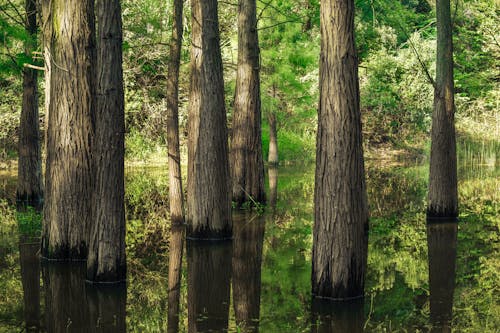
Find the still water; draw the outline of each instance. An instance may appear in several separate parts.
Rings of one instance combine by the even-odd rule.
[[[498,332],[500,327],[499,186],[500,170],[496,155],[487,157],[469,152],[459,155],[461,222],[426,225],[424,215],[428,174],[428,166],[424,161],[389,163],[367,160],[367,175],[371,217],[366,298],[355,302],[337,303],[313,300],[310,293],[310,281],[313,211],[314,166],[287,166],[267,170],[268,206],[263,213],[252,211],[234,211],[234,240],[218,243],[186,241],[183,229],[168,230],[167,171],[159,168],[131,168],[126,174],[128,281],[117,286],[94,286],[84,281],[85,266],[80,263],[58,264],[40,262],[38,258],[39,216],[33,212],[16,213],[12,203],[16,179],[7,173],[0,174],[1,219],[0,230],[0,332],[310,332]]]

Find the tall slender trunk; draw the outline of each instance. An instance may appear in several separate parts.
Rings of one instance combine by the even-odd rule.
[[[232,196],[238,207],[247,201],[265,202],[264,180],[264,168],[262,152],[260,84],[260,65],[256,10],[256,0],[239,0],[238,25],[238,67],[237,72],[231,150]]]
[[[238,327],[242,328],[244,332],[252,332],[257,333],[259,330],[260,308],[261,284],[261,270],[265,224],[265,220],[263,216],[247,214],[241,214],[234,221],[234,232],[233,249],[232,270],[233,300],[235,317]]]
[[[41,15],[42,21],[41,25],[42,39],[43,52],[44,64],[45,71],[44,72],[44,94],[45,102],[44,100],[45,116],[45,133],[47,133],[50,105],[50,88],[51,66],[51,60],[50,51],[52,34],[51,13],[51,0],[40,0],[41,4]],[[47,153],[47,144],[48,140],[45,138],[44,147],[45,153]]]
[[[188,184],[187,215],[187,232],[189,238],[212,239],[223,239],[230,238],[232,234],[231,214],[230,181],[228,157],[228,141],[222,69],[217,4],[217,0],[192,0],[191,88],[188,133]]]
[[[174,0],[173,13],[172,12],[173,20],[172,37],[170,47],[170,60],[168,65],[167,90],[167,135],[168,153],[169,175],[169,197],[171,221],[172,225],[184,224],[184,212],[180,153],[179,142],[178,96],[179,86],[179,72],[183,30],[183,0]]]
[[[93,222],[90,229],[89,252],[87,264],[87,279],[96,282],[114,282],[126,280],[125,227],[124,184],[124,99],[122,61],[122,31],[121,8],[119,0],[97,0],[98,38],[97,76],[97,105],[95,117],[95,137],[93,149],[95,171],[95,179],[93,195]]]
[[[38,77],[37,71],[26,66],[23,70],[23,96],[19,132],[18,153],[19,157],[18,166],[17,201],[22,204],[27,204],[33,206],[39,206],[43,198],[43,193],[41,160],[39,118],[37,76]],[[25,43],[25,52],[27,56],[31,56],[32,51],[36,50],[37,30],[37,9],[35,0],[26,0],[25,6],[26,12],[26,22],[25,28],[30,39]]]
[[[315,220],[313,236],[312,279],[312,291],[314,296],[336,299],[349,299],[363,296],[367,261],[368,229],[368,213],[362,145],[361,119],[359,103],[358,65],[354,36],[354,0],[329,0],[321,2],[321,49],[320,72],[320,100],[318,116],[317,148],[315,180]]]
[[[269,166],[268,170],[269,184],[269,206],[272,208],[273,216],[276,212],[276,207],[278,196],[278,168],[275,166]]]
[[[430,311],[431,323],[433,327],[432,332],[451,332],[451,326],[453,303],[453,297],[455,286],[455,276],[457,245],[457,223],[441,223],[437,224],[427,224],[427,238],[429,263]]]
[[[51,69],[49,115],[47,126],[47,152],[45,186],[44,221],[42,240],[42,256],[52,259],[85,259],[87,255],[88,231],[92,214],[91,208],[92,196],[92,170],[91,143],[93,135],[93,120],[95,105],[95,39],[94,0],[76,1],[52,0],[50,22],[51,26],[50,55],[50,63]]]
[[[454,101],[453,60],[452,27],[450,8],[450,0],[436,0],[437,46],[436,77],[434,97],[434,109],[432,117],[432,133],[430,168],[429,191],[427,215],[429,219],[436,218],[453,218],[458,216],[457,168],[456,143],[454,117],[455,108]]]
[[[232,248],[232,243],[229,241],[217,242],[213,243],[209,242],[187,241],[187,247],[188,293],[188,333],[205,332],[226,332],[228,328],[229,316],[230,292]]]
[[[180,300],[181,288],[182,266],[184,239],[184,226],[173,225],[171,229],[171,234],[169,246],[169,260],[168,283],[168,322],[167,333],[179,333],[179,322]]]

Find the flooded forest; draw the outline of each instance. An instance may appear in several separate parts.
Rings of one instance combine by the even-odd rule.
[[[240,333],[325,332],[498,332],[500,325],[500,57],[499,3],[495,0],[71,0],[0,0],[0,332],[147,332],[190,333],[227,332]]]

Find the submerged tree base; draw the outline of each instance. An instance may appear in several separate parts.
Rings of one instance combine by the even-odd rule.
[[[446,211],[448,210],[442,211],[438,210],[431,207],[426,211],[426,216],[427,222],[458,222],[458,213],[455,211]]]
[[[45,261],[58,261],[62,262],[65,261],[69,262],[74,261],[86,261],[88,252],[87,246],[83,243],[75,247],[71,247],[67,245],[58,245],[54,247],[48,245],[48,241],[42,238],[41,259]]]

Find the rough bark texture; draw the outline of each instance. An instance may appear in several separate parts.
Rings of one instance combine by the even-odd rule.
[[[430,317],[433,328],[432,332],[451,332],[451,326],[453,302],[453,297],[455,285],[455,275],[457,244],[457,223],[440,223],[438,224],[428,224],[427,229],[427,236],[429,263],[430,308]]]
[[[238,60],[231,146],[231,160],[232,194],[233,201],[239,206],[246,202],[265,202],[264,177],[264,168],[262,152],[260,84],[260,54],[257,29],[256,6],[256,0],[239,0],[238,23]]]
[[[125,282],[117,284],[109,285],[94,285],[86,284],[86,298],[89,310],[89,316],[88,327],[86,332],[91,333],[126,333],[126,310],[127,288]]]
[[[454,101],[453,60],[452,26],[449,0],[436,0],[437,26],[437,48],[436,77],[434,99],[434,109],[432,119],[432,134],[428,206],[427,213],[428,218],[454,218],[458,216],[457,171],[456,145],[454,115],[455,108]]]
[[[44,63],[44,95],[45,99],[44,104],[45,110],[46,128],[48,127],[48,123],[50,107],[50,94],[51,62],[50,49],[52,32],[51,15],[51,0],[40,0],[41,14],[42,22],[41,31],[43,51]],[[47,152],[47,139],[44,143],[45,152]]]
[[[277,122],[276,115],[274,112],[270,112],[268,116],[269,128],[269,144],[268,161],[269,165],[274,165],[274,166],[278,165],[279,161],[278,150],[277,127]]]
[[[236,322],[243,332],[259,332],[260,305],[261,285],[261,269],[265,223],[265,217],[247,213],[248,214],[241,214],[234,218],[234,233],[233,248],[232,271],[233,297],[234,310]]]
[[[24,313],[25,327],[27,332],[36,332],[40,330],[40,265],[38,252],[40,248],[39,241],[35,241],[31,239],[20,238],[19,250],[21,273],[21,278],[23,290],[24,306]]]
[[[188,133],[188,179],[187,220],[189,238],[212,239],[223,239],[230,238],[232,233],[231,214],[230,181],[228,157],[228,141],[225,106],[217,6],[217,0],[192,0],[192,38],[191,61],[191,88]]]
[[[56,263],[42,262],[42,273],[45,297],[45,330],[52,333],[79,332],[84,333],[88,332],[89,324],[89,314],[86,300],[85,289],[85,263]]]
[[[184,241],[184,226],[174,226],[171,229],[171,234],[169,246],[169,260],[168,283],[168,323],[167,332],[170,333],[178,333],[179,329],[180,296],[181,290],[182,262]]]
[[[50,21],[51,27],[50,54],[51,66],[49,116],[47,124],[47,149],[45,189],[44,218],[42,241],[42,255],[51,259],[85,259],[87,255],[88,228],[91,220],[92,174],[91,142],[93,134],[93,117],[95,105],[95,45],[94,2],[90,0],[83,1],[69,0],[71,1],[52,0]]]
[[[167,90],[167,134],[168,154],[169,176],[169,198],[171,221],[172,225],[184,224],[184,212],[180,153],[179,142],[178,94],[179,88],[179,72],[183,30],[183,0],[174,0],[173,13],[172,12],[173,20],[172,36],[170,46],[170,61],[168,65]]]
[[[35,207],[40,205],[43,199],[43,190],[41,166],[40,134],[39,125],[38,94],[37,79],[38,75],[36,70],[26,67],[23,70],[23,93],[22,108],[19,129],[18,156],[19,156],[18,165],[17,200],[20,204],[27,204]],[[37,9],[35,0],[26,0],[25,6],[27,15],[26,20],[26,31],[30,37],[29,41],[25,43],[25,52],[27,56],[31,56],[32,51],[36,50],[37,28]]]
[[[275,166],[269,166],[268,170],[269,184],[269,204],[271,208],[273,215],[275,214],[278,194],[278,168]]]
[[[318,116],[317,149],[315,181],[315,219],[313,240],[312,275],[312,293],[317,297],[344,299],[362,297],[364,293],[364,282],[367,260],[368,222],[368,214],[362,145],[362,138],[359,102],[359,90],[357,64],[354,36],[354,0],[329,0],[321,2],[321,42],[320,79],[320,102]]]
[[[230,295],[231,266],[232,248],[232,243],[228,241],[212,243],[208,242],[187,241],[188,279],[188,332],[192,333],[201,332],[224,332],[228,330]]]
[[[97,105],[95,117],[95,135],[93,156],[95,168],[95,179],[93,195],[93,221],[90,229],[89,252],[87,264],[87,279],[96,282],[116,282],[125,280],[126,276],[124,188],[124,98],[122,64],[122,32],[121,9],[120,0],[97,0],[97,18],[99,23],[98,40],[97,75]]]
[[[364,302],[362,299],[346,302],[338,302],[320,299],[313,299],[312,304],[312,317],[311,333],[326,333],[339,332],[360,333],[364,332],[365,317],[364,314]]]

